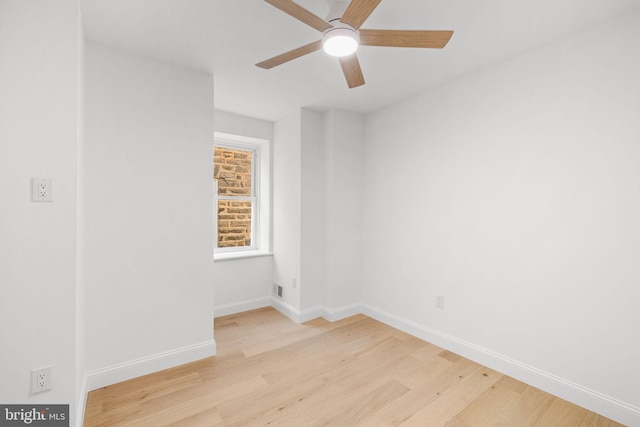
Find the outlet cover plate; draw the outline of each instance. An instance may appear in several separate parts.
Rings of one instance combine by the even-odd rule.
[[[46,391],[52,389],[52,366],[42,367],[44,368],[31,369],[31,393],[38,393]]]
[[[32,178],[32,183],[31,200],[34,202],[53,202],[53,180],[49,178]]]

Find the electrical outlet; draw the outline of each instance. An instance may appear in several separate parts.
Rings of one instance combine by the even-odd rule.
[[[436,295],[435,300],[435,306],[440,309],[444,309],[444,305],[445,301],[444,300],[444,296],[440,295]]]
[[[45,367],[31,370],[31,393],[38,393],[52,389],[52,366],[47,366],[49,367]]]
[[[296,277],[292,277],[292,288],[297,288],[297,279]]]
[[[32,189],[31,200],[34,202],[53,202],[53,183],[52,179],[46,178],[32,178]]]

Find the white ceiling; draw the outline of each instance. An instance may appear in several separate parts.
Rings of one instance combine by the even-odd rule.
[[[300,106],[318,110],[339,109],[361,112],[369,112],[408,97],[472,71],[503,60],[605,20],[640,7],[639,0],[383,0],[362,28],[455,30],[452,39],[444,50],[373,47],[360,47],[358,54],[366,84],[360,88],[348,89],[338,61],[318,51],[270,70],[257,69],[255,63],[319,39],[320,33],[261,0],[81,0],[86,37],[90,40],[136,52],[214,74],[214,102],[217,109],[269,120],[277,120]],[[299,4],[321,17],[326,17],[328,5],[326,0],[298,0]]]

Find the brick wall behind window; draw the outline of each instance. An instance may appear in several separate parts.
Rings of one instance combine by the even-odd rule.
[[[215,146],[214,153],[214,179],[218,179],[218,194],[226,196],[251,196],[251,171],[252,153],[248,151],[226,149]],[[228,247],[251,246],[251,201],[220,200],[218,204],[218,247]]]

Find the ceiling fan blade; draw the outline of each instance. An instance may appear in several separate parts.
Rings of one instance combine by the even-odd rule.
[[[352,0],[345,12],[340,20],[358,30],[360,27],[382,0]]]
[[[269,69],[318,50],[322,48],[322,41],[317,41],[306,45],[284,53],[279,55],[256,64],[256,66],[265,69]]]
[[[333,27],[330,23],[308,11],[291,0],[265,0],[265,1],[291,16],[322,32],[327,29]]]
[[[365,83],[361,68],[357,57],[355,53],[354,54],[347,56],[339,58],[342,69],[348,84],[349,88],[353,88],[364,85]]]
[[[360,45],[371,46],[400,47],[431,48],[444,48],[452,36],[454,31],[434,31],[426,30],[422,31],[390,30],[378,30],[360,29]]]

